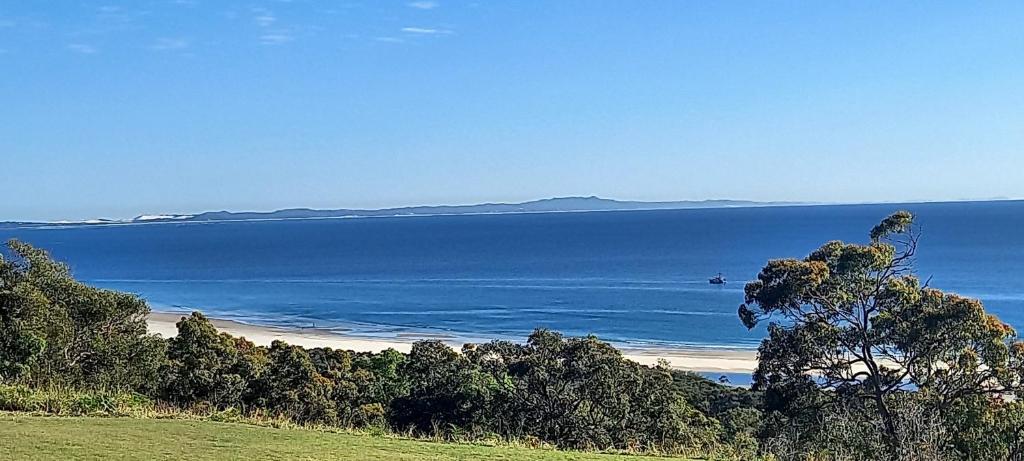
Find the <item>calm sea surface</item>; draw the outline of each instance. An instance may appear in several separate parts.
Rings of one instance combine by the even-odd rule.
[[[829,239],[864,242],[871,227],[895,209],[906,208],[916,213],[924,234],[919,247],[918,273],[936,287],[983,299],[988,309],[1024,332],[1024,201],[934,204],[837,206],[383,218],[217,223],[157,224],[0,230],[2,238],[15,237],[47,249],[70,265],[76,276],[92,284],[141,294],[158,311],[202,310],[212,316],[263,324],[327,327],[364,334],[443,333],[462,338],[521,337],[540,326],[576,335],[591,333],[619,342],[754,348],[764,332],[745,330],[735,316],[744,281],[751,279],[769,258],[802,257]],[[724,286],[710,286],[707,278],[721,271],[730,281]]]

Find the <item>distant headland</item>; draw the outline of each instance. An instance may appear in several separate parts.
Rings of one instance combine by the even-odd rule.
[[[439,205],[415,206],[375,209],[324,209],[294,208],[263,212],[251,212],[213,211],[194,214],[148,214],[125,220],[97,219],[81,221],[39,222],[12,222],[0,223],[4,226],[95,225],[179,222],[253,221],[262,220],[309,219],[451,215],[537,213],[605,211],[650,210],[715,208],[782,206],[812,204],[804,202],[766,202],[722,199],[679,201],[623,201],[592,196],[584,197],[558,197],[515,203],[489,203],[465,205]]]

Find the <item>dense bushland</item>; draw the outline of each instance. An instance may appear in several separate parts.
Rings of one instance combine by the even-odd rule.
[[[166,340],[146,333],[147,304],[136,296],[89,287],[74,280],[65,266],[50,259],[44,251],[11,241],[12,258],[0,260],[0,410],[42,411],[64,414],[113,414],[138,405],[157,405],[197,413],[223,412],[279,418],[301,424],[375,428],[414,435],[466,440],[499,438],[575,449],[643,451],[744,459],[1024,460],[1024,404],[1015,401],[1024,376],[1024,348],[1011,328],[986,313],[978,301],[944,293],[919,282],[911,271],[917,240],[909,213],[897,213],[873,229],[867,245],[830,242],[803,260],[772,260],[748,286],[739,317],[748,326],[769,322],[752,389],[723,386],[688,372],[635,364],[595,337],[571,338],[540,329],[520,343],[502,341],[465,345],[459,352],[437,341],[419,341],[407,355],[393,350],[375,353],[297,347],[278,341],[266,347],[218,331],[200,312],[180,319],[177,336]]]
[[[201,313],[194,313],[178,322],[179,335],[167,341],[167,360],[158,373],[163,378],[152,396],[184,408],[201,407],[267,412],[299,422],[354,427],[377,426],[412,435],[466,439],[482,438],[533,439],[565,448],[584,449],[614,449],[684,453],[706,453],[724,448],[729,442],[719,422],[694,408],[677,390],[669,369],[646,367],[625,360],[617,350],[594,338],[565,338],[556,333],[538,330],[523,344],[508,342],[466,345],[460,353],[438,341],[416,342],[408,355],[391,350],[376,354],[318,348],[306,349],[276,341],[268,349],[217,331]]]
[[[418,341],[407,355],[390,349],[377,354],[319,348],[307,349],[278,341],[266,348],[219,331],[198,311],[177,322],[178,335],[165,340],[145,332],[146,303],[132,295],[89,287],[73,279],[66,266],[51,260],[45,252],[15,241],[9,244],[14,257],[0,262],[0,385],[0,410],[44,411],[62,414],[117,414],[127,404],[163,405],[198,413],[228,410],[282,418],[301,424],[380,428],[413,435],[459,439],[502,438],[575,449],[610,449],[688,454],[733,453],[732,434],[711,413],[695,408],[706,401],[688,401],[678,385],[721,387],[695,375],[681,375],[663,367],[645,367],[624,359],[617,350],[593,337],[566,338],[554,332],[537,330],[523,344],[503,341],[467,345],[459,352],[438,341]]]

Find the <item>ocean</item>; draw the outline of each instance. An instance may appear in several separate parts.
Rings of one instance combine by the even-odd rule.
[[[157,312],[201,310],[211,316],[259,324],[327,328],[369,336],[438,335],[471,341],[499,338],[522,339],[536,328],[547,328],[573,335],[594,334],[609,341],[639,345],[755,348],[765,331],[747,331],[735,316],[745,284],[771,258],[802,257],[830,239],[864,242],[871,227],[894,210],[908,209],[916,213],[922,232],[916,270],[931,286],[982,299],[989,310],[1019,329],[1024,329],[1024,201],[815,206],[491,215],[396,217],[242,222],[176,223],[0,229],[0,237],[20,239],[46,249],[70,266],[75,276],[90,284],[141,294]],[[708,278],[720,272],[729,280],[724,286],[709,285]]]

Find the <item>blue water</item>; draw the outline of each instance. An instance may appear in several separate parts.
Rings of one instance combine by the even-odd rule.
[[[764,331],[748,332],[735,317],[744,281],[753,278],[769,258],[802,257],[829,239],[864,242],[871,226],[895,209],[906,208],[916,212],[924,233],[919,247],[918,272],[934,286],[983,299],[988,309],[1019,329],[1024,329],[1024,201],[932,204],[830,206],[542,214],[411,217],[288,221],[156,224],[0,230],[0,237],[16,237],[48,249],[71,266],[76,276],[92,284],[141,294],[159,311],[199,309],[211,315],[264,324],[328,327],[365,334],[441,333],[460,338],[522,337],[540,326],[576,335],[591,333],[618,342],[755,348]],[[726,286],[710,286],[706,278],[722,271],[730,281]]]

